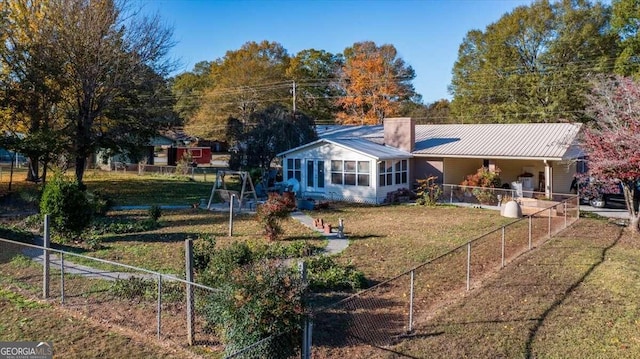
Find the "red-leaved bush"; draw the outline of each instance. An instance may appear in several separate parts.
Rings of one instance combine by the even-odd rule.
[[[282,229],[280,224],[281,220],[287,216],[292,209],[290,201],[283,196],[276,193],[270,193],[266,202],[257,207],[257,217],[261,224],[263,224],[265,228],[265,233],[268,239],[272,241],[276,240],[282,233]]]

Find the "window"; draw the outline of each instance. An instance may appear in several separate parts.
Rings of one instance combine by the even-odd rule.
[[[379,186],[389,186],[393,185],[406,184],[408,181],[408,160],[400,160],[392,161],[388,160],[379,162]]]
[[[339,160],[331,160],[331,183],[335,184],[355,186],[370,186],[370,165],[369,161],[357,161],[349,160],[345,161]]]
[[[289,179],[294,178],[300,182],[301,180],[301,160],[299,159],[287,159],[287,179]]]

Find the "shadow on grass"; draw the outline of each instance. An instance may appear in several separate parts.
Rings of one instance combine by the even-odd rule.
[[[585,272],[581,277],[572,284],[544,311],[540,317],[536,319],[536,323],[530,331],[525,347],[525,356],[527,359],[534,357],[532,351],[532,346],[539,330],[542,326],[549,315],[557,308],[562,305],[567,298],[569,298],[573,291],[585,281],[593,272],[596,269],[605,261],[607,252],[617,244],[623,235],[623,229],[620,229],[614,241],[602,249],[599,257]]]
[[[353,240],[353,241],[370,239],[377,238],[382,238],[387,236],[383,236],[374,234],[354,235],[346,234],[347,239],[349,240]]]
[[[117,235],[102,237],[103,243],[130,242],[161,243],[183,242],[188,238],[193,238],[198,236],[192,233],[181,232],[177,233],[136,233]],[[70,247],[74,249],[78,247]]]

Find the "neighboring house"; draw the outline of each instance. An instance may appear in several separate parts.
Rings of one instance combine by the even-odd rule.
[[[125,154],[112,154],[106,150],[102,149],[97,152],[95,160],[96,160],[96,166],[104,170],[114,170],[132,163],[137,163]],[[147,164],[154,165],[157,159],[155,152],[155,148],[160,147],[164,148],[175,146],[175,141],[171,138],[162,135],[158,135],[149,140],[149,143],[145,145],[144,151]],[[162,165],[167,163],[158,163]]]
[[[553,193],[568,193],[576,170],[576,160],[584,156],[576,144],[581,125],[566,123],[510,124],[416,125],[412,118],[390,118],[384,120],[384,125],[368,126],[322,126],[318,128],[319,140],[278,154],[282,158],[284,181],[294,177],[299,181],[302,195],[382,204],[389,192],[404,188],[413,189],[416,180],[432,175],[437,175],[439,184],[460,184],[467,175],[474,173],[483,166],[494,171],[499,169],[502,183],[517,181],[525,173],[532,175],[523,189],[545,192],[548,197]]]

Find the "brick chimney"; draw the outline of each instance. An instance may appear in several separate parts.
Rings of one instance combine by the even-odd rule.
[[[391,146],[407,152],[413,152],[415,145],[415,120],[409,117],[405,117],[401,118],[385,118],[383,123],[384,131],[384,145]]]

